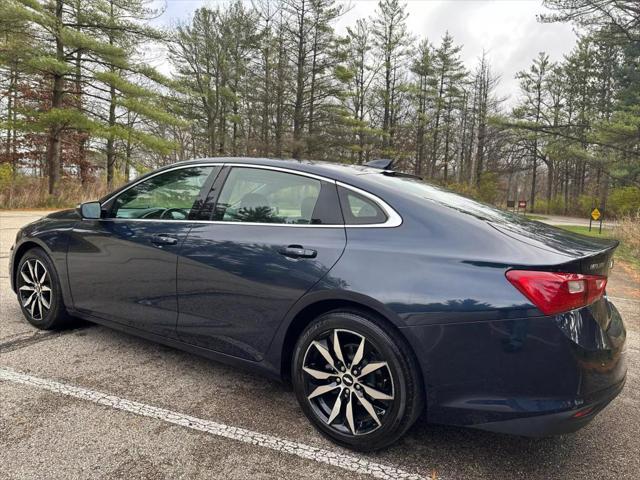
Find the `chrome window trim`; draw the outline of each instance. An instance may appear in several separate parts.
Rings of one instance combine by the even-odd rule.
[[[173,171],[181,169],[190,168],[194,168],[212,166],[224,166],[224,163],[219,162],[213,163],[206,162],[201,164],[180,165],[173,167],[161,170],[143,178],[139,179],[130,185],[125,189],[114,194],[108,198],[108,199],[101,203],[101,207],[105,204],[124,193],[130,189],[147,180],[155,177],[162,174]]]
[[[129,187],[113,195],[103,202],[101,206],[105,204],[139,184],[158,175],[179,169],[205,167],[212,166],[253,168],[276,171],[313,178],[317,180],[332,183],[355,192],[373,201],[386,213],[387,221],[377,224],[363,224],[359,225],[339,224],[332,225],[267,223],[253,222],[239,222],[204,220],[147,219],[123,218],[105,218],[98,221],[126,222],[145,222],[209,224],[284,227],[305,228],[393,228],[402,225],[402,218],[391,206],[375,195],[354,186],[322,176],[281,167],[240,163],[207,162],[177,166],[162,170],[132,183]]]

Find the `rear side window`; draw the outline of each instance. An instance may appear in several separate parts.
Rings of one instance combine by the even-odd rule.
[[[335,200],[333,209],[335,213],[334,218],[327,214],[327,202],[331,202],[327,195],[328,189],[333,188],[333,196],[335,197],[335,187],[310,177],[266,169],[242,167],[236,167],[231,169],[218,198],[213,219],[217,221],[255,223],[296,224],[322,224],[342,223],[337,217],[339,213],[339,206]]]
[[[356,225],[379,224],[383,223],[387,220],[387,216],[375,202],[368,198],[347,188],[339,187],[339,194],[346,225]]]

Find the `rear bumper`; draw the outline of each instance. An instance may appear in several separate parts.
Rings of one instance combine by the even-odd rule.
[[[576,399],[583,405],[579,408],[553,413],[473,425],[473,428],[489,431],[529,437],[544,437],[572,433],[584,427],[622,391],[626,378],[621,382],[593,395],[588,399]]]
[[[602,303],[561,315],[553,316],[423,325],[404,328],[404,332],[414,348],[422,367],[427,398],[427,421],[434,423],[455,425],[526,436],[545,436],[572,432],[584,426],[622,390],[626,377],[625,329],[619,313],[610,302],[603,299]]]

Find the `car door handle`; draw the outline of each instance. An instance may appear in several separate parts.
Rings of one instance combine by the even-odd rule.
[[[178,243],[178,239],[174,237],[168,235],[162,234],[157,234],[159,235],[154,235],[151,240],[152,243],[156,245],[175,245]]]
[[[315,258],[317,255],[317,251],[310,249],[306,249],[300,245],[290,245],[287,247],[279,250],[279,253],[287,257],[292,258]]]

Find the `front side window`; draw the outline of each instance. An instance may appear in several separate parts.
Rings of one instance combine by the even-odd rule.
[[[110,215],[115,218],[188,220],[195,204],[206,181],[214,167],[202,167],[182,168],[157,175],[134,186],[125,191],[115,200]]]
[[[236,167],[231,169],[218,199],[213,220],[235,222],[290,224],[309,224],[322,222],[314,218],[314,213],[322,188],[322,182],[318,180],[304,176],[265,169]]]
[[[376,203],[368,198],[353,191],[339,186],[339,191],[340,199],[346,224],[355,225],[378,224],[384,223],[387,219],[386,215]]]

